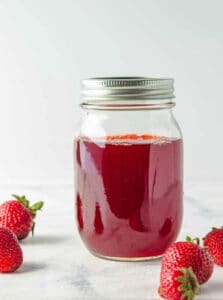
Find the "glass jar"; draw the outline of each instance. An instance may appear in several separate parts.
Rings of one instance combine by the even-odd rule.
[[[155,258],[161,256],[170,244],[175,241],[181,227],[183,206],[182,202],[183,170],[182,136],[178,125],[171,111],[175,104],[173,100],[173,79],[159,78],[132,77],[122,78],[117,78],[93,78],[82,81],[82,103],[83,113],[82,118],[75,141],[76,214],[79,233],[87,248],[94,254],[103,258],[118,260],[143,260]]]

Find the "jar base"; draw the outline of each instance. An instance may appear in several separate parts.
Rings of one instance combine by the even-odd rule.
[[[93,255],[97,257],[102,259],[115,261],[126,262],[138,262],[149,261],[156,260],[162,258],[163,255],[154,256],[142,257],[120,257],[106,256],[92,252],[91,252]]]

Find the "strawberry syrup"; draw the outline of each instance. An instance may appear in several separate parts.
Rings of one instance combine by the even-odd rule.
[[[82,138],[76,140],[75,160],[77,165],[76,189],[77,222],[80,235],[89,250],[95,254],[112,257],[129,258],[141,258],[161,255],[176,238],[180,229],[182,218],[182,139],[170,139],[163,137],[144,135],[139,136],[133,135],[108,136],[106,140],[98,139],[93,140]]]

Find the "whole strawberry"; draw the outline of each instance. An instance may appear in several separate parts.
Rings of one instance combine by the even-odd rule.
[[[215,263],[221,266],[223,266],[223,228],[213,228],[213,230],[207,234],[205,238],[204,239],[204,246],[207,247],[207,251],[213,256],[214,260]]]
[[[161,274],[161,280],[163,275],[171,270],[179,270],[179,268],[188,268],[192,267],[192,269],[198,280],[198,284],[202,284],[208,281],[212,274],[214,265],[213,259],[209,253],[202,248],[196,243],[191,238],[187,237],[187,241],[183,242],[177,242],[171,245],[166,251],[162,259]]]
[[[2,273],[6,273],[13,272],[19,268],[22,264],[23,260],[23,254],[17,238],[13,232],[7,228],[3,227],[0,227],[0,272]]]
[[[199,290],[199,285],[196,276],[193,271],[191,267],[187,269],[186,268],[176,269],[177,270],[172,269],[168,271],[161,276],[161,285],[158,292],[159,292],[160,296],[168,300],[181,300],[179,299],[192,300],[198,294]]]
[[[28,200],[23,196],[11,195],[17,200],[11,200],[7,201],[0,205],[0,225],[8,228],[14,232],[18,239],[23,239],[27,237],[30,231],[34,232],[35,223],[33,220],[36,216],[37,211],[43,207],[44,203],[41,201],[31,206]]]

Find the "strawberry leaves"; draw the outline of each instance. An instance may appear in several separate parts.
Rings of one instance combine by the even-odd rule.
[[[34,204],[30,207],[29,208],[33,216],[34,219],[36,216],[37,211],[42,209],[43,205],[44,207],[44,202],[42,201],[40,201]]]
[[[190,236],[186,236],[186,240],[187,242],[191,242],[197,244],[199,247],[200,243],[200,239],[197,237],[192,239]]]
[[[13,197],[21,203],[27,208],[29,208],[29,200],[26,199],[25,195],[21,196],[15,195],[17,194],[12,194],[12,198]]]
[[[30,202],[26,197],[25,195],[19,196],[15,194],[12,194],[12,198],[13,197],[26,207],[30,212],[32,216],[33,219],[35,219],[37,214],[37,211],[42,209],[44,205],[44,202],[42,201],[37,202],[30,206]],[[32,236],[34,235],[34,231],[36,223],[33,220],[32,229],[31,227]]]
[[[198,294],[199,290],[199,286],[197,278],[193,271],[194,270],[190,267],[191,268],[181,268],[180,270],[182,273],[183,274],[176,279],[180,282],[178,289],[178,290],[183,292],[182,297],[182,299],[191,300],[193,300],[196,295]]]

